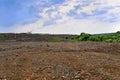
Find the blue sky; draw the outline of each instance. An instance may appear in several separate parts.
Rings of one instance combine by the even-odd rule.
[[[0,16],[1,14],[0,22],[0,26],[6,27],[10,27],[16,24],[22,24],[31,22],[38,19],[39,17],[37,15],[37,9],[33,6],[25,7],[27,6],[24,7],[23,5],[29,4],[33,2],[33,0],[23,0],[25,1],[21,0],[0,0]]]
[[[42,33],[61,34],[78,34],[82,32],[95,33],[101,33],[119,31],[120,29],[120,0],[77,0],[0,0],[0,32],[28,32],[30,31],[34,33]]]

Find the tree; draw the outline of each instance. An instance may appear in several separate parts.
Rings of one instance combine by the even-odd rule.
[[[91,36],[91,34],[85,33],[81,33],[80,36],[79,40],[84,41],[88,41],[90,36]]]

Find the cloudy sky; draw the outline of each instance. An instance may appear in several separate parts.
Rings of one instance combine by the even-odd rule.
[[[0,0],[0,32],[19,32],[17,33],[24,32],[41,33],[60,34],[80,34],[81,32],[94,33],[106,33],[120,31],[120,0]]]

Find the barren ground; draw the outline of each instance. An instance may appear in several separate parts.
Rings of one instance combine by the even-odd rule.
[[[120,43],[111,43],[83,42],[0,42],[0,80],[120,80]]]

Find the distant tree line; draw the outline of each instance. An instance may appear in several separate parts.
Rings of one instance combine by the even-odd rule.
[[[26,39],[31,38],[28,40],[30,40],[34,39],[38,41],[44,40],[51,41],[72,41],[70,40],[75,41],[87,41],[102,42],[120,42],[120,31],[119,31],[115,33],[100,34],[96,34],[82,33],[80,35],[74,36],[71,38],[70,36],[66,37],[59,37],[61,36],[55,37],[56,36],[50,37],[48,39],[49,34],[48,36],[47,34],[45,38],[43,34],[42,39],[41,36],[36,34],[37,35],[33,34],[33,36],[31,33],[19,34],[15,35],[17,34],[12,34],[16,36],[13,37],[11,33],[10,35],[4,34],[0,34],[0,40],[11,39],[12,37],[12,39],[16,38],[14,39],[18,38],[18,40],[21,39],[19,40],[24,39]],[[19,37],[16,37],[17,36]]]
[[[72,40],[83,41],[90,41],[103,42],[120,42],[120,31],[119,31],[115,33],[101,34],[95,34],[81,33],[81,34],[77,36],[72,38]]]

